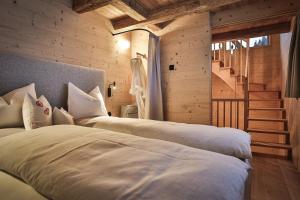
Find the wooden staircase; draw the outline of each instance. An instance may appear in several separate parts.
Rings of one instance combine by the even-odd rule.
[[[249,40],[233,40],[217,43],[213,43],[212,52],[212,73],[222,79],[235,93],[235,97],[219,98],[212,98],[212,121],[215,126],[229,126],[235,128],[242,129],[250,133],[252,137],[252,150],[253,154],[291,159],[292,155],[292,149],[290,143],[290,136],[288,130],[288,121],[286,117],[286,111],[284,107],[284,103],[281,97],[281,91],[275,90],[268,90],[265,84],[259,83],[248,82],[251,78],[249,67]],[[242,44],[246,42],[246,46]]]
[[[255,87],[248,91],[249,100],[248,107],[249,114],[247,118],[249,126],[247,130],[252,136],[252,148],[253,154],[266,156],[273,157],[278,157],[287,159],[291,159],[292,155],[292,150],[289,139],[290,136],[288,130],[288,121],[286,118],[286,111],[283,105],[283,99],[281,99],[281,91],[271,90],[266,90],[265,87],[259,87],[255,89]]]

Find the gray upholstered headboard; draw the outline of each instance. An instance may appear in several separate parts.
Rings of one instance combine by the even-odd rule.
[[[52,106],[62,107],[66,108],[67,102],[67,86],[68,82],[71,82],[86,92],[92,90],[94,87],[99,86],[103,95],[104,95],[104,82],[105,76],[104,71],[92,68],[83,67],[55,62],[48,61],[16,54],[4,52],[0,52],[0,96],[14,89],[22,87],[31,83],[36,83],[37,96],[43,95],[47,98]]]

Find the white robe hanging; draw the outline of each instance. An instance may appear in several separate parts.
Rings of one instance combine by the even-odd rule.
[[[139,118],[144,119],[145,117],[145,105],[146,85],[146,79],[147,79],[145,71],[141,58],[135,58],[131,60],[132,78],[131,86],[130,90],[130,94],[134,95],[136,97],[136,101],[138,108],[138,114]]]

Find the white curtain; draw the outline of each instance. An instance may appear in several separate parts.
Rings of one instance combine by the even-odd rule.
[[[145,118],[148,119],[159,120],[163,120],[163,109],[161,83],[161,77],[160,56],[160,38],[152,34],[149,34],[148,58],[148,64],[147,75],[148,79],[147,84],[146,103],[145,108]]]
[[[135,58],[131,60],[132,78],[131,86],[130,90],[130,94],[134,95],[136,97],[136,101],[138,109],[138,117],[143,119],[144,117],[145,119],[145,104],[146,86],[146,75],[145,71],[141,58]]]

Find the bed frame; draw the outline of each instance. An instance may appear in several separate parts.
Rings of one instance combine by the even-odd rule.
[[[99,86],[102,94],[104,95],[105,79],[105,75],[104,71],[93,68],[90,68],[67,64],[44,60],[24,55],[7,52],[0,52],[0,96],[14,89],[22,87],[31,83],[35,83],[36,87],[37,95],[44,95],[49,101],[52,106],[67,108],[67,85],[70,81],[83,90],[87,92],[91,90],[96,86]],[[251,181],[252,171],[250,168],[248,178],[245,184],[245,189],[244,200],[250,200],[251,188]],[[1,180],[0,182],[0,188],[1,186]]]

